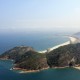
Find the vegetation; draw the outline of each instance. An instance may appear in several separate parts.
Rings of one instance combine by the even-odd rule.
[[[13,64],[17,64],[13,67],[20,68],[30,70],[37,70],[45,68],[49,67],[47,66],[54,67],[61,67],[70,66],[74,66],[78,64],[80,64],[80,45],[79,43],[77,44],[72,44],[60,47],[48,53],[42,54],[39,53],[34,50],[33,48],[29,47],[16,47],[4,53],[0,56],[1,59],[11,59],[15,60],[15,63]]]
[[[47,54],[47,61],[49,66],[52,67],[56,66],[57,67],[61,67],[73,65],[74,67],[76,64],[80,64],[80,44],[79,43],[77,44],[72,44],[61,47],[59,47],[59,48],[54,50]]]
[[[15,47],[3,53],[0,57],[6,59],[4,58],[8,59],[12,59],[17,60],[18,59],[27,52],[31,50],[34,51],[34,49],[30,47],[21,46],[19,47]]]
[[[35,51],[33,48],[29,47],[16,47],[12,49],[8,51],[7,51],[0,56],[1,59],[12,59],[16,62],[13,64],[17,64],[13,67],[19,68],[31,70],[35,70],[42,69],[48,67],[47,61],[46,58],[46,54],[41,54]]]
[[[18,67],[30,70],[36,70],[48,67],[46,58],[45,54],[40,54],[36,52],[30,51],[21,56],[21,59],[15,62],[17,64],[16,67]]]

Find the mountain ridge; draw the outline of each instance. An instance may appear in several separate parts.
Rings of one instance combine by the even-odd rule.
[[[80,43],[76,43],[78,44],[70,44],[63,46],[60,47],[56,49],[51,51],[48,53],[39,53],[36,51],[31,47],[20,47],[22,46],[18,47],[15,47],[5,52],[1,55],[0,54],[0,59],[12,59],[16,62],[14,62],[15,66],[14,67],[15,69],[19,69],[20,68],[21,70],[25,69],[26,71],[30,71],[28,70],[33,71],[40,70],[48,68],[63,67],[73,67],[77,65],[80,66]]]

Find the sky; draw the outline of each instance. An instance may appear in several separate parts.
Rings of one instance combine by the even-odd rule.
[[[65,32],[66,30],[66,32],[71,31],[76,32],[80,31],[80,0],[0,0],[0,33],[6,33],[25,32],[48,32],[61,31]]]

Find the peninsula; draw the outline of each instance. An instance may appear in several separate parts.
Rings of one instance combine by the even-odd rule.
[[[79,68],[80,64],[80,42],[79,38],[70,36],[69,39],[70,37],[70,41],[67,42],[60,45],[58,45],[52,48],[48,51],[48,50],[42,53],[41,51],[41,53],[35,50],[31,47],[27,46],[28,47],[24,46],[18,46],[11,49],[7,51],[0,55],[0,59],[3,60],[11,59],[14,60],[14,64],[15,64],[13,68],[12,69],[22,70],[22,72],[20,73],[27,72],[33,72],[38,71],[49,68],[53,68],[58,67],[56,68],[68,67],[72,67]]]

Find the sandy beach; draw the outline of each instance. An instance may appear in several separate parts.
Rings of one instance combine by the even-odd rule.
[[[68,37],[70,40],[66,42],[55,46],[51,48],[45,49],[47,50],[39,51],[37,52],[42,53],[46,53],[48,49],[49,51],[49,52],[62,46],[64,46],[70,44],[78,43],[79,42],[77,38],[70,36]]]
[[[80,70],[80,66],[78,67],[72,67],[79,70]]]
[[[51,48],[49,48],[49,52],[62,46],[64,46],[70,44],[70,41],[67,41],[67,42],[57,45]],[[46,53],[47,51],[48,50],[45,50],[41,51],[37,51],[40,53]]]
[[[80,70],[80,64],[77,64],[77,65],[72,68],[74,68]]]

